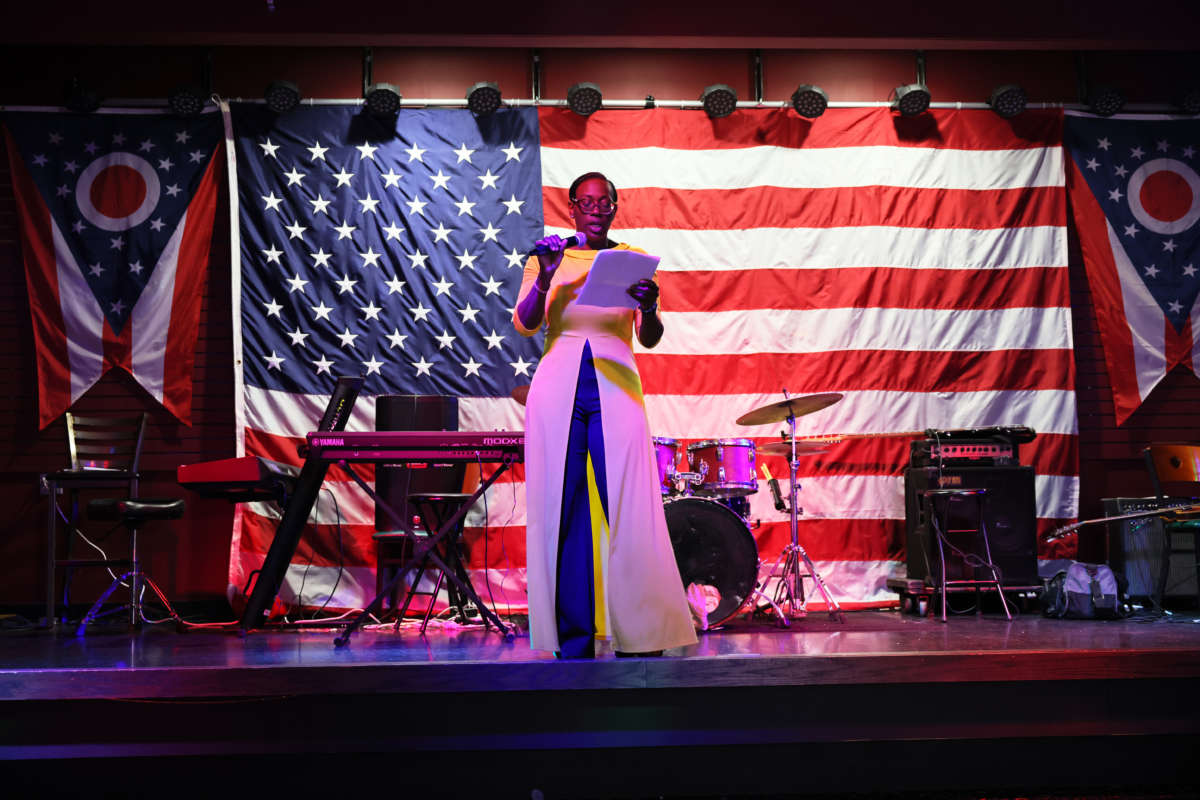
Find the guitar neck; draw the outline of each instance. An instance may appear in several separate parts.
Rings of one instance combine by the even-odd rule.
[[[1167,517],[1200,513],[1200,503],[1192,505],[1134,512],[1124,514],[1079,521],[1050,531],[1043,537],[1046,542],[1053,542],[1071,532],[1087,525],[1108,522],[1144,518],[1156,516]]]
[[[818,436],[807,436],[797,437],[797,441],[836,443],[843,441],[865,439],[888,438],[900,437],[909,438],[925,436],[923,431],[906,431],[900,432],[861,433],[855,434],[833,434]]]

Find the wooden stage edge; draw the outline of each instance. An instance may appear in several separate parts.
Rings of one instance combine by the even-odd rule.
[[[277,767],[270,788],[315,789],[322,781],[307,768],[314,757],[333,758],[345,769],[373,769],[379,756],[404,753],[427,768],[406,778],[421,795],[556,796],[670,796],[1020,790],[1049,786],[1165,787],[1158,796],[1185,796],[1200,780],[1200,625],[1194,615],[1161,620],[1096,622],[967,615],[942,622],[893,612],[849,612],[843,625],[817,613],[782,630],[765,623],[735,623],[663,658],[616,658],[606,650],[590,661],[561,661],[484,630],[360,631],[345,649],[332,646],[336,631],[258,631],[247,636],[207,631],[96,632],[80,639],[66,632],[7,632],[0,639],[0,761],[48,781],[90,775],[127,760],[186,768],[197,788],[206,785],[208,765],[232,759]]]

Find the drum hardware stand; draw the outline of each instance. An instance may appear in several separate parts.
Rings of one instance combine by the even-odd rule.
[[[792,450],[789,462],[789,492],[790,542],[780,554],[767,578],[777,577],[778,581],[771,605],[784,627],[788,625],[787,619],[804,617],[807,613],[807,604],[802,579],[810,577],[827,604],[831,618],[844,622],[840,606],[829,591],[810,558],[799,542],[798,531],[798,517],[800,510],[797,504],[799,462],[796,451],[796,422],[794,413],[790,408],[786,419],[789,429]],[[801,559],[807,569],[807,573],[802,573],[800,567]],[[791,399],[784,388],[783,392],[785,399]],[[781,607],[787,610],[786,615]]]

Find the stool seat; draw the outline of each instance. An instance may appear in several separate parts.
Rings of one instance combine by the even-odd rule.
[[[100,520],[119,520],[127,522],[137,522],[149,520],[176,519],[182,517],[185,509],[185,501],[181,498],[101,498],[89,501],[87,511],[90,518]]]
[[[987,489],[981,488],[945,488],[941,489],[930,489],[922,491],[922,495],[928,497],[960,497],[983,496],[987,494]]]
[[[411,536],[407,531],[397,529],[393,530],[374,531],[371,537],[375,540],[384,540],[403,539]],[[418,531],[414,531],[419,534],[424,532]]]
[[[426,493],[420,493],[414,492],[407,495],[410,500],[434,501],[450,502],[455,501],[464,502],[473,497],[471,493],[436,492]]]
[[[94,482],[101,485],[112,483],[128,482],[139,476],[131,470],[118,468],[91,466],[74,469],[67,469],[46,473],[45,478],[49,481],[65,484],[79,482],[90,483]]]

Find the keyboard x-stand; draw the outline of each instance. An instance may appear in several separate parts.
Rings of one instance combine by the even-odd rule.
[[[480,497],[512,464],[523,460],[524,436],[521,432],[376,431],[378,432],[309,433],[307,461],[334,464],[344,468],[351,463],[443,463],[461,461],[499,463],[499,468],[481,484],[457,512],[444,522],[439,530],[414,549],[412,557],[402,565],[372,601],[335,640],[335,647],[345,647],[354,632],[382,609],[383,599],[391,594],[398,581],[414,566],[428,558],[478,608],[486,625],[493,625],[511,642],[515,633],[481,600],[469,581],[463,581],[446,565],[437,551],[438,544],[455,530],[463,517]],[[346,473],[390,516],[393,522],[410,534],[415,533],[407,520],[384,500],[352,469],[344,469]]]

